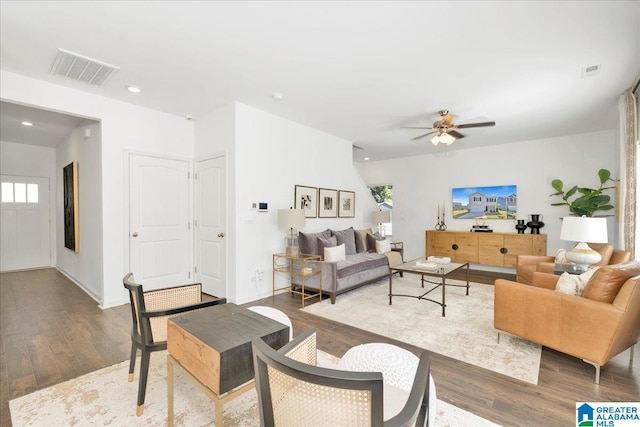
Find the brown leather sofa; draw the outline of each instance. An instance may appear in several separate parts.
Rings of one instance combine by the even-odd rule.
[[[581,296],[570,295],[554,291],[559,276],[538,272],[533,273],[533,285],[528,285],[502,279],[495,280],[494,315],[494,326],[497,330],[506,332],[584,360],[596,368],[595,383],[599,384],[600,368],[616,355],[629,348],[633,358],[633,348],[640,334],[640,261],[631,261],[626,263],[601,267],[594,272]]]
[[[527,255],[518,255],[516,263],[517,282],[531,285],[534,272],[554,273],[554,267],[555,257],[551,256]],[[631,257],[631,253],[627,251],[614,249],[612,245],[589,243],[590,247],[600,253],[602,257],[601,261],[592,265],[599,266],[618,264],[629,261]]]

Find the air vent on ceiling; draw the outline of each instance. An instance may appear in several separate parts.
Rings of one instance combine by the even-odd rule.
[[[598,65],[594,65],[585,67],[582,70],[582,78],[592,77],[597,75],[600,73],[601,69],[601,65],[599,63]]]
[[[58,53],[51,66],[50,74],[83,82],[99,87],[103,85],[110,76],[120,69],[115,66],[87,57],[59,48]]]

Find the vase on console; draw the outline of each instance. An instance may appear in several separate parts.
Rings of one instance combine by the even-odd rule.
[[[540,214],[531,214],[527,217],[529,218],[529,222],[525,223],[527,224],[525,225],[531,229],[531,234],[540,234],[539,229],[543,227],[546,223],[542,222],[542,215]]]
[[[525,220],[521,219],[518,219],[515,228],[517,230],[518,234],[524,234],[525,230],[527,229],[527,225],[525,224]]]

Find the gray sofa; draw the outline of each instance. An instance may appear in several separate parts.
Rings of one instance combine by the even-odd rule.
[[[380,240],[381,236],[373,234],[368,230],[355,230],[351,227],[345,230],[336,231],[328,229],[318,233],[299,233],[299,244],[301,253],[323,256],[325,247],[345,244],[346,260],[334,262],[320,261],[307,263],[307,267],[317,268],[319,263],[322,273],[322,293],[330,296],[333,305],[337,295],[358,287],[378,280],[389,275],[389,265],[394,266],[402,263],[402,256],[401,252],[394,251],[383,254],[375,253],[375,240]],[[319,276],[305,277],[305,288],[316,291],[318,290]],[[292,281],[292,286],[301,286],[301,278],[293,276]],[[300,269],[300,264],[294,262],[293,269]]]

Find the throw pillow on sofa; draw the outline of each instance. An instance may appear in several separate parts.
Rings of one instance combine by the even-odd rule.
[[[356,230],[354,230],[354,234],[356,250],[356,253],[362,253],[366,251],[364,249],[365,247],[363,240],[363,237],[360,231]]]
[[[581,297],[588,282],[598,268],[598,266],[579,275],[570,274],[565,272],[560,277],[557,282],[555,290],[558,292],[570,295],[580,296]]]
[[[337,240],[335,236],[328,237],[330,238],[317,237],[318,243],[318,249],[321,255],[324,256],[324,249],[328,247],[334,247],[338,245]]]
[[[338,245],[343,244],[345,245],[345,251],[346,255],[356,254],[355,232],[352,226],[350,228],[343,230],[338,231],[330,230],[332,235],[336,237]]]
[[[327,239],[331,237],[331,231],[328,229],[324,231],[317,233],[307,233],[299,232],[299,244],[300,250],[303,254],[316,255],[322,255],[323,253],[318,246],[318,237]]]
[[[385,239],[383,240],[379,240],[375,242],[375,246],[377,254],[383,254],[387,253],[391,251],[391,243],[389,239]]]
[[[636,260],[609,266],[600,267],[593,275],[587,284],[582,296],[585,298],[608,303],[612,303],[624,283],[630,278],[640,274],[640,262]]]
[[[328,247],[324,248],[324,261],[329,262],[333,262],[342,261],[346,260],[345,250],[345,246],[346,245],[342,244],[334,247]]]
[[[376,250],[376,241],[381,240],[383,240],[382,236],[377,232],[373,234],[367,232],[366,238],[367,244],[367,248],[368,252],[375,252]]]

